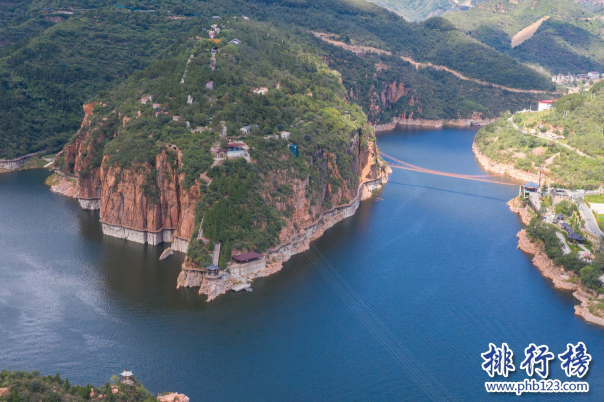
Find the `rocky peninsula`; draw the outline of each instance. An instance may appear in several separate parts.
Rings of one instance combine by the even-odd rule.
[[[562,267],[555,265],[553,260],[547,257],[544,251],[544,244],[532,241],[527,235],[525,228],[517,233],[518,240],[518,248],[522,251],[533,256],[532,259],[533,265],[539,269],[544,277],[552,280],[555,288],[568,291],[572,291],[575,298],[582,303],[575,306],[575,314],[589,322],[597,325],[604,326],[604,319],[600,304],[604,297],[595,293],[582,284],[578,276],[573,272],[567,271]],[[517,214],[520,218],[523,224],[528,225],[534,213],[526,207],[523,207],[520,199],[517,197],[507,203],[511,211]]]
[[[55,174],[47,179],[52,191],[77,199],[83,209],[99,210],[103,234],[151,245],[169,243],[172,251],[187,253],[193,241],[197,251],[188,253],[177,281],[177,287],[199,287],[199,294],[208,296],[209,301],[226,292],[236,285],[273,274],[293,255],[308,249],[310,243],[339,221],[353,215],[361,202],[386,183],[391,170],[381,159],[370,127],[366,124],[351,132],[345,147],[351,161],[343,171],[338,165],[338,155],[321,150],[317,151],[317,160],[323,165],[320,169],[329,176],[314,176],[321,186],[311,183],[310,177],[299,178],[285,170],[272,170],[258,178],[267,184],[257,195],[276,206],[277,211],[288,211],[277,235],[279,241],[275,246],[262,250],[262,262],[257,269],[235,272],[227,265],[217,278],[209,278],[204,267],[195,257],[211,240],[204,232],[204,214],[199,212],[206,193],[214,180],[205,173],[200,174],[193,185],[187,182],[183,169],[185,164],[183,152],[175,143],[159,147],[152,163],[117,166],[111,163],[109,155],[96,155],[100,144],[111,140],[111,129],[106,128],[109,123],[94,114],[99,108],[96,103],[84,105],[85,116],[81,128],[58,156],[54,166]],[[112,119],[126,128],[132,120],[115,110]],[[249,247],[234,245],[232,255],[253,251]],[[292,189],[285,198],[281,189]],[[231,265],[229,252],[226,263]],[[258,161],[250,160],[253,167]],[[213,262],[218,265],[218,257]]]

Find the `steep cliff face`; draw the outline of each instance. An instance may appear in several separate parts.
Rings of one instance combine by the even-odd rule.
[[[389,82],[385,84],[380,95],[381,100],[384,108],[389,108],[391,104],[395,103],[403,96],[408,94],[409,90],[404,83],[398,83],[396,81],[392,82]]]
[[[335,155],[327,153],[322,154],[328,176],[320,178],[323,185],[313,191],[309,184],[309,179],[302,180],[289,178],[286,170],[272,172],[264,181],[266,185],[265,195],[270,204],[276,205],[278,210],[290,210],[292,214],[279,234],[279,239],[282,244],[291,241],[292,237],[298,234],[302,228],[311,224],[325,211],[337,206],[347,204],[359,195],[359,187],[361,183],[379,178],[382,171],[377,161],[377,146],[374,140],[369,140],[361,146],[360,134],[356,133],[351,139],[347,153],[354,157],[349,174],[353,180],[343,180],[337,166]],[[293,191],[293,196],[285,198],[275,198],[270,194],[276,194],[276,188],[287,184]],[[334,186],[333,182],[342,183]]]
[[[287,171],[274,171],[264,179],[265,186],[264,197],[281,211],[290,209],[291,215],[286,221],[279,234],[279,245],[264,252],[262,261],[258,265],[263,268],[253,270],[248,274],[242,276],[237,274],[232,265],[230,270],[217,278],[204,275],[203,269],[187,258],[183,264],[181,273],[177,281],[177,287],[199,287],[199,295],[207,295],[209,302],[241,282],[271,275],[282,269],[283,263],[296,254],[307,250],[310,246],[310,242],[320,237],[328,229],[347,217],[354,215],[361,201],[370,197],[373,191],[382,187],[387,181],[390,170],[388,166],[380,162],[378,149],[374,139],[355,135],[350,138],[348,154],[354,157],[351,169],[353,180],[342,180],[342,186],[333,186],[325,176],[324,184],[317,189],[312,190],[308,178],[304,180],[290,178]],[[338,170],[333,155],[326,154],[321,156],[326,162],[329,178],[342,179]],[[288,197],[278,197],[276,189],[283,186],[290,186],[293,193]],[[250,250],[235,250],[241,252]]]
[[[109,166],[108,157],[97,154],[103,151],[97,148],[103,141],[104,135],[100,127],[92,127],[89,120],[93,113],[94,104],[84,105],[86,115],[81,128],[72,143],[67,145],[57,159],[56,167],[64,174],[77,178],[77,189],[76,196],[85,209],[99,209],[104,233],[138,242],[156,244],[176,241],[176,250],[186,252],[186,246],[195,226],[195,205],[199,198],[198,185],[187,189],[184,183],[184,174],[177,172],[182,163],[182,154],[168,147],[157,155],[154,164],[140,164],[123,169],[116,165]],[[101,158],[102,163],[95,165],[94,161]]]

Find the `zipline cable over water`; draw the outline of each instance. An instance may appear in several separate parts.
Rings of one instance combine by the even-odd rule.
[[[463,179],[486,182],[507,185],[519,185],[514,183],[504,180],[507,176],[481,175],[471,175],[457,174],[448,172],[444,172],[420,167],[397,159],[380,151],[381,156],[393,162],[387,166],[408,170],[444,176]]]
[[[473,355],[466,350],[461,349],[454,344],[445,342],[428,336],[424,333],[417,333],[394,319],[387,319],[394,314],[368,300],[362,299],[341,276],[336,269],[313,243],[305,253],[311,262],[328,283],[351,309],[360,320],[413,379],[420,388],[434,400],[456,400],[454,396],[449,393],[432,374],[429,374],[424,365],[403,346],[390,329],[394,328],[410,338],[420,339],[442,349],[453,349],[461,356],[465,356],[471,360]],[[451,380],[451,373],[446,373],[451,369],[445,360],[440,362],[430,362],[431,366],[444,367],[445,375],[438,375],[442,379]],[[558,394],[552,394],[550,399],[557,401],[564,400],[563,396]],[[407,360],[401,360],[401,354]],[[386,318],[381,319],[377,316]]]
[[[315,246],[311,245],[310,249],[305,252],[310,261],[338,295],[370,332],[384,347],[421,389],[434,401],[454,401],[455,399],[438,381],[434,376],[423,367],[422,363],[409,352],[399,341],[389,329],[379,318],[368,303],[358,296],[333,267],[325,263],[326,260]]]

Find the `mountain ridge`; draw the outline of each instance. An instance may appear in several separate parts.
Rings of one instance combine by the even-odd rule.
[[[111,3],[80,0],[75,2],[56,1],[50,4],[39,1],[28,3],[28,11],[0,27],[4,32],[13,31],[13,44],[3,46],[0,55],[0,101],[2,105],[0,133],[0,157],[10,158],[42,150],[57,151],[77,129],[82,119],[81,105],[88,102],[98,93],[106,92],[153,61],[165,58],[190,35],[208,35],[198,28],[209,17],[229,10],[296,31],[323,28],[356,44],[378,48],[424,61],[442,64],[476,78],[495,79],[499,84],[534,89],[554,89],[547,79],[455,30],[453,26],[440,19],[419,24],[407,22],[395,14],[369,3],[351,0],[330,2],[319,0],[307,0],[296,2],[254,0],[250,1],[205,2],[172,0],[164,2],[124,3],[126,7],[143,7],[154,12],[144,13],[117,7]],[[386,122],[397,116],[412,114],[418,118],[431,119],[466,117],[476,112],[496,116],[507,108],[516,108],[538,100],[534,97],[514,97],[503,94],[504,102],[496,101],[502,95],[490,90],[469,88],[466,84],[450,77],[415,70],[404,62],[378,58],[372,63],[352,63],[350,56],[326,46],[321,45],[330,63],[337,65],[348,92],[354,93],[349,100],[360,102],[374,123]],[[398,104],[383,104],[374,96],[395,81],[404,83],[415,95],[401,98]],[[387,71],[374,68],[379,63],[390,65],[391,69]],[[473,54],[474,64],[467,64],[467,54]],[[505,73],[491,74],[495,67],[504,69]],[[75,14],[54,14],[54,10],[72,12]],[[1,6],[2,15],[12,15]],[[448,104],[451,97],[460,99],[452,104]],[[370,110],[375,101],[380,109]],[[57,16],[61,16],[61,23],[51,19]],[[48,5],[52,6],[50,11],[41,10]],[[471,104],[462,101],[465,96]]]

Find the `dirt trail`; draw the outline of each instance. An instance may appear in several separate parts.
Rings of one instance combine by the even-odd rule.
[[[477,79],[467,77],[460,73],[445,66],[438,65],[434,65],[431,63],[422,63],[416,61],[410,57],[404,56],[400,57],[417,68],[430,68],[442,71],[446,71],[463,80],[471,81],[480,85],[497,88],[511,92],[520,93],[543,94],[549,93],[547,91],[539,90],[527,90],[512,88],[497,84],[491,83]],[[346,44],[346,43],[332,39],[331,38],[337,35],[311,31],[315,36],[326,42],[357,54],[361,55],[371,53],[393,55],[391,52],[384,50],[371,47]]]
[[[417,62],[411,58],[406,56],[401,56],[402,59],[410,63],[416,67],[416,69],[423,68],[431,68],[442,71],[446,71],[452,74],[458,78],[464,80],[471,81],[484,86],[490,86],[512,92],[520,93],[545,94],[549,92],[540,90],[526,90],[507,87],[499,84],[491,83],[481,80],[474,78],[470,78],[465,76],[459,72],[451,69],[445,66],[438,65],[434,65],[431,63],[425,63]]]
[[[345,49],[354,53],[358,54],[362,54],[371,53],[392,55],[392,53],[388,51],[371,47],[346,44],[346,43],[332,39],[330,37],[337,37],[337,35],[333,34],[311,31],[315,36],[321,39],[326,42]]]

